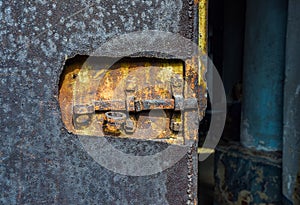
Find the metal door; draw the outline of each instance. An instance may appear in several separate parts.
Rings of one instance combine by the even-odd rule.
[[[206,1],[170,1],[166,0],[152,1],[98,1],[92,2],[83,1],[35,1],[13,3],[9,1],[1,2],[2,26],[1,32],[2,40],[1,59],[1,102],[3,110],[1,114],[1,137],[0,141],[1,173],[1,204],[170,204],[197,204],[197,147],[198,129],[194,121],[202,118],[206,104],[204,74],[205,68],[199,66],[199,60],[193,52],[186,54],[184,60],[158,53],[140,53],[115,61],[117,55],[90,55],[100,46],[116,36],[132,32],[155,30],[174,33],[184,37],[206,49]],[[97,147],[97,140],[102,140],[126,155],[146,157],[145,164],[149,158],[171,147],[190,146],[184,155],[172,166],[162,165],[168,168],[150,175],[125,174],[120,171],[126,166],[133,170],[139,168],[126,164],[118,164],[119,159],[115,158],[113,170],[101,165],[90,152],[97,153],[101,158],[101,147]],[[101,73],[108,59],[113,59],[114,64]],[[94,95],[89,96],[89,87]],[[189,94],[187,87],[194,92]]]

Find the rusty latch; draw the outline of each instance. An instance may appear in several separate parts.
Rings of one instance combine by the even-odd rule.
[[[182,94],[183,92],[183,81],[179,76],[175,76],[171,78],[171,88],[173,99],[140,99],[136,100],[135,94],[136,90],[136,81],[134,77],[127,79],[125,91],[126,95],[126,100],[102,100],[94,101],[94,105],[74,105],[74,112],[73,121],[76,129],[82,129],[89,125],[92,119],[92,114],[97,111],[106,111],[104,120],[105,124],[106,132],[110,132],[115,133],[124,130],[128,133],[133,133],[136,123],[128,116],[123,112],[139,112],[153,110],[173,110],[172,118],[170,122],[170,129],[176,132],[182,131],[182,117],[180,112],[186,109],[197,109],[198,103],[196,98],[184,99]]]
[[[115,136],[125,138],[148,140],[162,141],[173,144],[184,144],[190,142],[198,137],[197,132],[198,127],[194,121],[198,120],[200,100],[198,97],[199,88],[197,62],[195,59],[187,59],[184,61],[172,59],[157,59],[129,58],[120,61],[107,70],[101,60],[92,63],[88,63],[80,68],[74,64],[74,69],[64,77],[60,91],[60,104],[62,111],[63,120],[68,130],[74,133],[82,135],[103,137],[106,136]]]

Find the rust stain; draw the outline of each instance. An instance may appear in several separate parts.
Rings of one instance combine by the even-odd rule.
[[[204,93],[205,81],[201,82],[201,87],[199,90],[198,81],[198,59],[194,57],[185,61],[174,60],[135,58],[121,60],[108,69],[103,68],[99,65],[96,66],[84,61],[70,63],[66,65],[61,80],[59,95],[59,101],[61,109],[63,122],[69,131],[76,134],[91,136],[115,136],[123,138],[133,138],[147,140],[163,141],[172,144],[184,144],[186,140],[196,140],[198,136],[198,126],[190,126],[189,121],[198,121],[199,116],[198,99],[202,100],[201,106],[206,102],[205,97],[197,98],[199,93]],[[121,115],[123,119],[118,119]],[[111,116],[107,115],[108,111]]]
[[[207,54],[207,41],[208,35],[207,37],[208,31],[207,33],[208,25],[208,0],[195,0],[198,1],[198,9],[199,17],[198,15],[199,21],[199,41],[198,43],[201,50],[204,54]]]
[[[300,204],[300,170],[297,175],[295,186],[293,196],[293,202],[296,204]]]

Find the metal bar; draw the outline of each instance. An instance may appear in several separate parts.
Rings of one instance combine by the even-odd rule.
[[[135,101],[135,108],[136,112],[147,110],[165,109],[174,109],[174,99],[154,99],[152,100],[141,100]]]
[[[93,102],[95,103],[95,111],[100,111],[115,110],[126,111],[126,107],[125,100],[99,100],[101,101],[97,101]]]
[[[136,100],[134,101],[135,111],[137,112],[149,110],[157,110],[161,109],[174,110],[175,108],[175,100],[173,99],[148,99],[144,100]],[[125,100],[102,100],[98,101],[95,101],[95,111],[104,111],[113,110],[126,111],[126,104]],[[198,105],[197,99],[195,98],[191,98],[187,99],[183,99],[183,105],[182,110],[185,109],[197,109]],[[132,111],[134,110],[130,110],[128,111]]]

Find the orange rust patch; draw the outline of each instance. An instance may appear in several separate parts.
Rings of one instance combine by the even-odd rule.
[[[86,58],[82,57],[78,60],[73,60],[67,63],[61,78],[59,94],[59,102],[62,114],[62,119],[68,131],[75,134],[91,136],[115,136],[123,138],[132,138],[148,140],[162,141],[173,144],[184,144],[186,140],[193,140],[197,139],[198,131],[198,127],[191,127],[189,121],[193,121],[198,120],[198,108],[185,111],[175,111],[177,104],[176,100],[181,98],[174,98],[175,89],[180,95],[180,84],[182,87],[181,95],[185,98],[195,99],[199,93],[203,94],[205,86],[198,87],[198,62],[195,58],[184,61],[176,60],[148,59],[124,59],[116,63],[108,70],[104,65],[86,62]],[[123,119],[121,127],[118,123],[119,120],[108,122],[104,114],[109,111],[123,113],[129,118],[128,124],[130,132],[125,129],[124,121]],[[173,82],[175,77],[179,83],[179,88],[173,88]],[[172,130],[176,129],[181,130],[180,125],[181,122],[187,128],[182,131]],[[203,95],[201,98],[203,105],[206,100]],[[84,123],[80,126],[75,126],[75,123]],[[201,81],[201,85],[205,82]],[[175,128],[171,124],[174,123]]]

